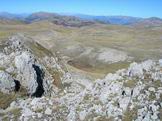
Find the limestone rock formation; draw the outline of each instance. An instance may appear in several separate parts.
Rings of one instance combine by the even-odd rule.
[[[27,88],[29,93],[32,94],[35,92],[38,85],[36,80],[37,76],[35,72],[33,66],[32,68],[32,64],[34,64],[34,60],[28,52],[22,52],[22,54],[15,57],[15,67],[17,68],[19,75],[18,75],[22,85]]]
[[[15,89],[15,85],[14,80],[10,75],[11,74],[6,73],[8,72],[2,71],[0,69],[0,91],[2,91],[4,93],[9,93],[9,92],[14,90]]]
[[[9,88],[9,84],[11,84],[7,81],[12,81],[14,84],[13,80],[17,80],[20,84],[18,85],[20,85],[27,90],[27,93],[31,96],[41,97],[44,94],[49,94],[54,93],[58,89],[53,88],[53,82],[54,80],[48,69],[49,68],[58,69],[62,71],[60,66],[57,64],[55,59],[47,55],[44,58],[43,54],[42,57],[38,57],[35,53],[38,53],[34,51],[41,51],[39,47],[36,46],[38,45],[31,45],[31,43],[35,43],[33,41],[21,34],[19,34],[9,38],[9,39],[6,43],[6,45],[3,50],[0,54],[0,67],[6,72],[5,74],[1,72],[2,78],[1,82],[3,87],[6,82],[6,88]],[[51,88],[54,91],[50,93]],[[7,78],[11,77],[11,79],[10,80]]]

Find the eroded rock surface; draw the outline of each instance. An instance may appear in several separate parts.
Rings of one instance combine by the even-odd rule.
[[[35,92],[38,85],[37,80],[37,76],[35,71],[33,67],[32,68],[32,64],[34,64],[34,60],[29,52],[22,52],[21,54],[15,57],[15,66],[18,72],[18,76],[20,81],[21,79],[21,84],[25,87],[27,88],[29,93],[32,94]]]
[[[16,90],[15,91],[20,89],[20,85],[27,90],[28,95],[33,96],[40,97],[44,94],[47,94],[53,87],[52,85],[54,80],[48,69],[49,67],[52,68],[56,69],[61,70],[60,66],[57,64],[55,59],[53,58],[52,62],[49,62],[52,57],[42,55],[42,57],[38,57],[34,54],[35,52],[33,51],[39,51],[40,48],[37,48],[37,46],[29,45],[32,41],[23,35],[19,34],[21,35],[16,35],[10,38],[5,44],[5,46],[3,50],[0,54],[1,55],[0,59],[1,75],[1,86],[6,88],[8,91],[12,90]],[[53,93],[57,92],[54,87],[52,94]],[[17,80],[18,82],[15,81]],[[19,86],[18,84],[19,81]]]
[[[15,85],[14,80],[10,75],[11,74],[6,73],[8,72],[2,71],[0,69],[0,91],[2,91],[4,93],[9,93],[9,92],[14,90]]]

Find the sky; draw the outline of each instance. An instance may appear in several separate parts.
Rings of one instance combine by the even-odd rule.
[[[30,13],[42,11],[60,13],[69,13],[78,14],[97,15],[101,16],[104,15],[104,16],[111,15],[122,15],[126,16],[145,17],[161,17],[162,19],[162,0],[0,0],[0,12],[20,13]]]

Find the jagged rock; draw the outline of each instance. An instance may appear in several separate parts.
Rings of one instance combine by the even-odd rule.
[[[47,94],[53,87],[52,85],[53,79],[52,77],[46,68],[58,69],[62,71],[61,68],[56,62],[54,57],[50,57],[46,56],[44,60],[44,58],[41,59],[33,54],[33,52],[30,47],[30,43],[28,46],[28,38],[20,34],[12,37],[6,42],[6,46],[3,53],[1,51],[0,54],[0,68],[11,74],[13,74],[13,77],[17,80],[19,80],[20,84],[25,88],[27,89],[29,95],[32,95],[38,97],[42,96],[43,93]],[[53,91],[55,92],[50,92],[54,94],[57,90],[54,91],[54,88]],[[29,41],[31,42],[30,38]],[[46,67],[43,66],[45,65]],[[37,63],[36,61],[37,59]]]
[[[149,60],[145,61],[140,64],[135,63],[135,62],[131,64],[130,65],[130,66],[127,73],[128,73],[129,76],[136,76],[140,77],[143,76],[144,71],[149,71],[155,64],[152,60]]]
[[[18,73],[21,78],[20,80],[19,78],[21,84],[28,89],[29,94],[31,94],[35,93],[36,89],[38,86],[37,80],[37,76],[35,71],[33,67],[31,66],[34,64],[34,60],[32,56],[29,52],[22,52],[21,54],[15,57],[15,65],[18,71]]]
[[[45,111],[45,114],[50,115],[52,114],[52,110],[49,108],[48,107]]]
[[[5,93],[9,93],[9,91],[13,91],[15,89],[15,85],[14,80],[9,74],[5,72],[0,70],[0,90]]]

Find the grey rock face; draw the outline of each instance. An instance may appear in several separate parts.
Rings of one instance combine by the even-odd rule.
[[[35,92],[38,85],[36,80],[37,76],[32,66],[33,63],[34,65],[34,60],[30,54],[29,52],[21,52],[23,53],[15,57],[15,65],[18,71],[18,75],[21,81],[20,83],[25,87],[28,89],[29,94],[33,94]]]
[[[54,85],[53,87],[53,81],[54,81],[53,77],[47,68],[51,68],[52,70],[57,69],[62,71],[61,67],[56,62],[55,58],[47,56],[42,55],[42,57],[38,57],[34,52],[32,49],[33,48],[39,51],[40,48],[34,45],[34,48],[31,44],[33,41],[27,37],[25,37],[25,36],[20,34],[13,36],[6,41],[5,46],[0,53],[0,70],[2,70],[6,71],[11,78],[15,78],[11,80],[15,81],[13,80],[18,80],[18,81],[22,87],[26,89],[29,95],[32,95],[38,97],[42,96],[42,94],[46,94],[49,95],[57,93],[57,88],[56,90]],[[5,82],[3,78],[2,79],[2,84],[6,83],[9,84],[8,80]],[[8,89],[12,86],[7,86]]]
[[[9,74],[5,72],[0,70],[0,90],[4,93],[9,93],[9,92],[14,90],[15,85],[14,80]]]

